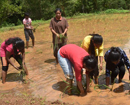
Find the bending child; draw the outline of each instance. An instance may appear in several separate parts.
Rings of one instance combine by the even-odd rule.
[[[13,37],[15,38],[10,38],[5,41],[1,44],[0,53],[1,60],[2,64],[2,83],[5,83],[6,82],[6,78],[9,64],[11,64],[14,68],[18,70],[23,67],[23,68],[25,71],[26,75],[28,75],[28,71],[26,66],[25,63],[25,54],[24,45],[24,41],[18,37]],[[16,61],[20,64],[20,67],[16,67],[12,62],[10,59],[11,57],[15,57],[13,58],[17,60]]]
[[[119,83],[122,82],[123,76],[124,78],[125,70],[125,64],[128,70],[130,75],[130,63],[128,58],[125,52],[125,51],[118,47],[111,47],[105,54],[104,58],[106,62],[106,85],[109,86],[110,78],[111,75],[111,83],[113,84],[115,79],[117,76],[118,74],[119,76]],[[110,71],[112,72],[110,76]]]
[[[103,60],[103,39],[101,35],[97,34],[89,34],[89,35],[85,37],[81,45],[81,47],[87,51],[90,55],[94,55],[97,61],[97,63],[99,58],[99,63],[100,67],[98,70],[98,62],[97,65],[94,71],[90,72],[89,76],[93,79],[93,75],[95,79],[95,84],[98,84],[98,81],[99,69],[102,70]]]
[[[85,50],[78,46],[73,44],[70,44],[66,45],[62,47],[58,50],[58,60],[61,67],[62,68],[66,78],[66,81],[69,83],[67,84],[69,88],[68,89],[68,94],[71,94],[72,82],[74,76],[73,73],[72,67],[74,66],[74,69],[77,82],[78,87],[80,91],[80,96],[85,95],[85,93],[82,83],[82,68],[85,68],[86,70],[86,76],[87,86],[86,91],[88,92],[90,91],[89,86],[90,83],[89,72],[93,71],[97,65],[97,62],[94,56],[89,55]]]

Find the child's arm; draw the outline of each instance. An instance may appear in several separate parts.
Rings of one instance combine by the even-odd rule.
[[[10,59],[11,54],[8,50],[6,53],[6,58],[9,63],[16,69],[19,70],[19,68],[14,65]]]
[[[22,62],[22,64],[24,71],[25,69],[26,75],[28,75],[28,71],[26,66],[25,63],[25,49],[24,49],[21,51],[22,55],[22,59],[23,57]]]

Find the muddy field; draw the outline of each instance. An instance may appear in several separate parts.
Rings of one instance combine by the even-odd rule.
[[[69,96],[63,92],[65,92],[65,84],[64,80],[65,80],[62,69],[61,69],[59,64],[57,65],[55,64],[55,60],[53,56],[52,43],[52,35],[49,29],[49,23],[41,24],[36,30],[34,34],[36,39],[35,47],[33,49],[31,45],[31,39],[30,42],[30,47],[24,51],[26,51],[26,64],[29,71],[29,76],[23,79],[27,80],[22,83],[22,79],[19,75],[20,72],[16,70],[11,66],[9,68],[7,78],[7,83],[3,85],[0,80],[0,105],[18,105],[16,104],[23,105],[48,105],[55,104],[55,105],[59,104],[64,105],[64,104],[69,105],[69,104],[78,105],[120,105],[124,104],[125,105],[129,105],[130,99],[130,95],[127,93],[130,88],[128,78],[128,73],[127,69],[122,83],[118,84],[118,78],[117,78],[112,90],[106,89],[103,85],[98,88],[92,81],[91,88],[92,92],[83,97],[76,96],[75,90],[73,93],[75,95]],[[72,43],[80,46],[81,43],[84,37],[89,34],[94,32],[99,34],[103,36],[104,40],[104,53],[112,46],[119,46],[125,50],[130,59],[129,48],[130,50],[130,24],[129,26],[130,20],[130,14],[110,14],[108,15],[95,15],[83,17],[75,18],[68,19],[69,26],[68,35],[68,43]],[[21,38],[25,41],[24,33],[23,29],[12,30],[10,31],[0,32],[0,36],[1,42],[10,37],[17,36]],[[99,85],[105,84],[105,67],[104,65],[103,71],[100,71],[99,81]],[[18,65],[14,59],[11,60]],[[73,85],[76,85],[75,80]],[[1,70],[1,63],[0,68]],[[105,61],[104,64],[105,65]]]

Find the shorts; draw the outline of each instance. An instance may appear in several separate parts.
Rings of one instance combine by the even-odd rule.
[[[14,57],[15,60],[21,65],[22,65],[22,56],[20,55],[16,55],[15,58],[12,54],[10,57],[10,58],[13,57]],[[3,66],[2,56],[1,58],[2,68]],[[8,61],[7,68],[9,64],[9,63]]]
[[[34,39],[34,37],[33,33],[31,29],[24,29],[24,33],[25,35],[26,41],[29,41],[29,37],[31,37],[31,39]]]
[[[72,63],[66,58],[63,58],[60,54],[60,50],[59,48],[57,55],[59,63],[63,71],[66,78],[69,79],[73,79],[74,78],[73,71],[72,67],[73,67]]]

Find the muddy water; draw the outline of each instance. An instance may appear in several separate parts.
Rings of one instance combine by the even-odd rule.
[[[20,74],[20,71],[15,71],[17,70],[14,71],[13,67],[10,66],[10,68],[7,75],[6,82],[3,86],[2,81],[0,78],[0,90],[9,90],[17,88],[22,88],[23,87],[22,83],[23,85],[22,80],[23,82],[23,78]],[[14,63],[15,63],[15,62],[14,61]],[[17,65],[17,64],[16,63],[16,65]],[[1,77],[1,74],[0,76]]]
[[[55,61],[54,59],[50,59],[45,62],[41,63],[40,65],[34,66],[32,66],[28,61],[27,65],[29,69],[29,76],[25,78],[28,84],[28,90],[32,91],[32,93],[34,96],[35,97],[43,97],[46,99],[44,100],[51,101],[60,100],[66,102],[73,103],[76,105],[111,105],[109,104],[116,105],[120,105],[124,104],[125,105],[129,105],[130,99],[129,101],[130,95],[127,94],[129,89],[130,89],[128,78],[129,75],[127,69],[124,77],[122,83],[118,83],[118,77],[115,82],[113,89],[111,84],[110,88],[111,86],[112,90],[111,92],[110,89],[105,89],[104,85],[99,87],[101,88],[97,88],[93,81],[90,88],[92,92],[88,93],[86,96],[82,97],[80,97],[76,95],[69,96],[66,94],[64,94],[65,90],[65,84],[64,80],[65,80],[63,72],[59,64],[57,65],[55,65]],[[19,75],[18,77],[19,72],[13,71],[9,70],[8,76],[7,77],[7,81],[5,85],[2,84],[0,80],[0,90],[8,90],[15,89],[13,90],[20,88],[21,90],[24,86],[21,81],[22,79]],[[106,71],[101,71],[100,74],[99,81],[99,85],[105,84],[105,77],[104,72]],[[124,47],[125,52],[129,55],[130,55],[128,46],[130,43],[129,41]],[[76,83],[74,79],[73,83],[75,87],[76,85]],[[9,67],[11,68],[9,69],[13,69],[11,66]],[[84,77],[84,82],[85,80],[85,75]],[[75,91],[72,92],[75,94]]]
[[[57,100],[61,100],[65,102],[73,103],[76,105],[97,105],[101,104],[110,105],[108,104],[117,105],[123,105],[121,104],[129,105],[130,99],[129,101],[130,95],[127,94],[129,89],[130,89],[128,78],[129,75],[127,69],[122,83],[118,83],[118,76],[117,78],[114,85],[110,85],[110,88],[112,88],[112,91],[109,90],[111,89],[105,89],[105,87],[104,86],[100,86],[100,88],[96,88],[96,87],[93,81],[91,85],[91,91],[93,92],[88,93],[86,96],[82,97],[80,97],[76,95],[69,96],[66,94],[64,94],[65,84],[66,83],[62,80],[65,80],[63,72],[59,65],[55,65],[55,61],[52,60],[51,62],[51,59],[49,63],[43,63],[41,66],[40,64],[37,70],[37,68],[33,68],[34,71],[30,71],[30,75],[29,78],[34,82],[30,82],[29,89],[33,90],[32,94],[37,97],[37,96],[44,97],[47,99],[45,100],[53,101],[59,99]],[[100,74],[99,81],[99,85],[105,84],[105,77],[104,72],[106,71],[101,71]],[[130,44],[130,42],[128,42],[124,47],[125,52],[126,50],[127,55],[129,55],[129,51],[128,44]],[[74,84],[76,87],[76,84],[74,80]],[[84,79],[85,81],[85,76]]]

